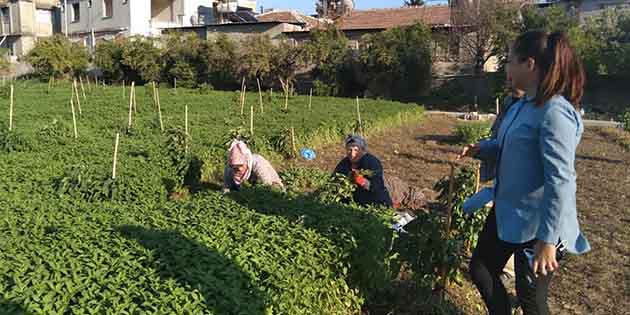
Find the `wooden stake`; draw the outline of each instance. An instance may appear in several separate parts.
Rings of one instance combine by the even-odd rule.
[[[81,87],[83,97],[84,101],[84,103],[87,103],[87,100],[85,91],[83,81],[81,76],[79,76],[80,87]]]
[[[297,156],[297,150],[296,148],[295,133],[293,125],[291,128],[291,134],[292,148],[294,156]]]
[[[125,88],[126,90],[126,83],[124,79],[122,82],[122,91],[123,99],[126,99],[126,93]]]
[[[245,114],[244,113],[244,109],[243,107],[244,101],[244,97],[243,92],[245,88],[245,79],[243,76],[242,81],[240,95],[241,115]]]
[[[260,81],[258,77],[257,79],[257,83],[259,95],[259,102],[261,110],[261,114],[264,114],[263,100],[262,96],[262,92],[260,84]]]
[[[71,109],[73,121],[74,135],[75,139],[78,138],[78,135],[76,122],[76,118],[74,106],[74,101],[72,97],[70,101],[71,107]]]
[[[155,93],[156,91],[156,101],[158,112],[158,114],[160,126],[161,131],[164,131],[164,129],[162,117],[160,104],[159,95],[159,89],[156,88]]]
[[[361,134],[363,134],[362,123],[360,111],[360,107],[359,98],[357,95],[356,99],[356,103],[357,117],[359,128],[360,135]]]
[[[157,106],[157,99],[156,86],[155,81],[152,81],[152,86],[153,96],[154,106],[158,107]]]
[[[177,92],[177,79],[175,76],[174,81],[174,91]]]
[[[273,88],[270,88],[270,98],[273,98]]]
[[[285,110],[288,110],[288,100],[289,96],[288,94],[288,90],[289,89],[285,90]]]
[[[185,143],[185,152],[188,153],[188,140],[189,136],[188,125],[188,107],[189,106],[185,105]]]
[[[91,93],[92,88],[91,90],[91,85],[90,80],[88,75],[86,75],[86,81],[88,89],[88,91],[90,91]]]
[[[478,163],[474,163],[476,164],[475,171],[475,193],[479,191],[480,187],[480,164]]]
[[[116,177],[117,156],[119,141],[119,133],[116,133],[115,143],[114,150],[113,160],[112,173],[112,179],[115,179]]]
[[[500,113],[500,107],[499,98],[497,97],[495,101],[496,105],[496,115],[498,116]]]
[[[13,127],[13,115],[14,97],[14,86],[12,83],[10,86],[10,100],[9,119],[9,130],[11,131]]]
[[[254,120],[254,107],[253,103],[250,107],[250,135],[252,135],[253,137],[254,131],[254,126],[253,128]]]
[[[77,107],[79,115],[82,115],[81,105],[80,102],[80,98],[77,85],[76,79],[74,79],[73,82],[74,96],[76,97]]]
[[[135,82],[131,82],[133,83],[133,87],[131,91],[130,92],[132,96],[133,100],[133,110],[135,114],[137,111],[136,91],[135,88]]]
[[[131,128],[132,120],[133,101],[133,92],[135,84],[135,82],[132,82],[129,100],[128,120],[128,126],[127,131],[129,132]]]
[[[308,108],[310,112],[312,109],[312,89],[311,87],[309,94],[309,101]]]
[[[245,97],[246,86],[244,84],[243,87],[241,94],[241,115],[244,115],[244,111]]]
[[[49,94],[52,86],[52,76],[49,77],[48,88],[48,92]],[[4,84],[4,83],[3,81],[3,86]],[[4,80],[4,76],[3,79]]]

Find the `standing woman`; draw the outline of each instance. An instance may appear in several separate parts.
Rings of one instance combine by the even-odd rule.
[[[497,161],[493,208],[489,215],[470,263],[470,271],[472,279],[482,296],[490,315],[512,314],[506,291],[499,278],[502,270],[510,255],[515,254],[515,266],[517,294],[525,315],[536,314],[549,314],[547,299],[549,285],[554,272],[558,267],[559,249],[562,244],[570,253],[581,254],[590,250],[589,244],[580,232],[576,208],[576,174],[574,165],[576,150],[583,131],[583,124],[577,109],[582,96],[585,77],[583,67],[563,33],[549,33],[538,31],[532,31],[520,35],[511,48],[507,70],[514,88],[526,91],[525,97],[511,107],[499,129],[497,138],[470,145],[464,148],[461,156],[472,156],[485,159],[494,157]]]

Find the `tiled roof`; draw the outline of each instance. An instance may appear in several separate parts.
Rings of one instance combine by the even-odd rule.
[[[407,7],[388,9],[359,10],[353,11],[348,15],[340,18],[337,22],[340,29],[343,30],[380,29],[388,29],[400,26],[405,26],[412,25],[418,22],[422,22],[430,26],[445,25],[451,24],[450,11],[449,6],[438,5],[434,6]]]

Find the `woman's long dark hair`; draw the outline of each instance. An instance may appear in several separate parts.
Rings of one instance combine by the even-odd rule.
[[[530,31],[520,35],[516,40],[513,47],[514,53],[521,63],[528,58],[532,58],[539,70],[540,75],[539,80],[539,85],[536,98],[537,105],[541,106],[547,101],[555,95],[561,94],[576,108],[578,108],[583,95],[583,91],[586,78],[582,63],[573,51],[565,34],[561,32],[556,32],[551,34],[541,31]]]

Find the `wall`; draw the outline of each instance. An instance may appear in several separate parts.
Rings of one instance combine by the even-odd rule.
[[[128,0],[130,5],[129,10],[130,10],[131,22],[127,25],[130,25],[128,35],[149,35],[151,32],[151,30],[149,22],[151,18],[151,0]]]
[[[65,33],[65,22],[64,18],[67,17],[68,21],[68,31],[69,35],[83,36],[87,36],[93,28],[95,32],[98,32],[107,30],[128,29],[130,24],[130,4],[139,0],[112,0],[113,10],[111,17],[103,17],[105,8],[103,0],[92,0],[92,8],[88,7],[89,0],[67,0],[68,8],[61,13],[61,31]],[[78,22],[71,22],[71,7],[73,3],[79,3],[80,7],[80,17]],[[144,2],[148,0],[140,0],[140,2]]]

